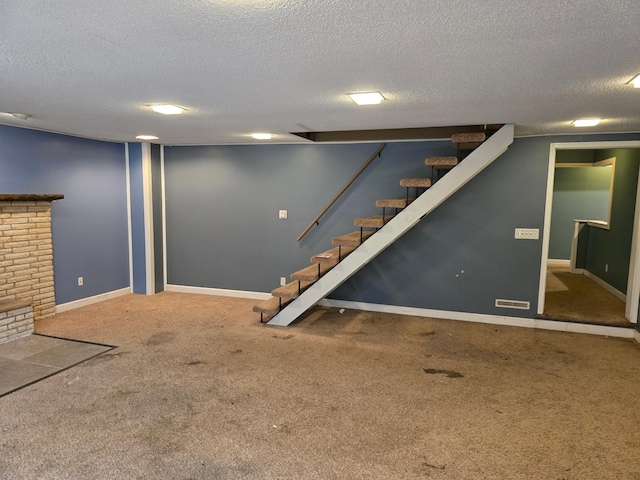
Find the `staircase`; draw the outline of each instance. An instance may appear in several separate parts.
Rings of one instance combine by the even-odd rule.
[[[514,126],[508,123],[486,140],[483,133],[454,134],[451,139],[456,148],[456,156],[427,158],[424,163],[431,168],[431,178],[402,179],[399,184],[407,189],[405,198],[384,199],[376,201],[376,207],[382,208],[382,214],[355,220],[354,224],[361,230],[332,239],[333,248],[310,258],[311,265],[291,275],[292,282],[273,290],[272,297],[254,306],[253,311],[259,313],[262,321],[270,325],[287,326],[329,294],[364,266],[479,173],[504,152],[513,141]]]

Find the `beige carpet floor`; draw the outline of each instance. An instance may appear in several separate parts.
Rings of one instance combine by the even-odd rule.
[[[620,326],[629,326],[633,325],[625,318],[625,303],[601,287],[585,275],[571,274],[568,267],[554,267],[548,267],[547,274],[546,293],[544,313],[543,317],[554,319],[576,322]]]
[[[632,340],[363,312],[318,308],[295,326],[284,329],[260,325],[249,300],[170,293],[151,296],[131,295],[60,314],[35,325],[41,333],[115,345],[119,348],[0,399],[0,477],[10,479],[451,479],[619,480],[640,478],[640,345]]]

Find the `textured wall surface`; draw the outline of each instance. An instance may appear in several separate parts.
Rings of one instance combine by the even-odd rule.
[[[248,133],[268,131],[277,135],[278,141],[307,143],[288,132],[393,128],[514,122],[519,135],[570,132],[575,115],[606,115],[606,121],[595,127],[600,132],[640,131],[637,90],[626,84],[638,71],[637,46],[640,42],[640,10],[634,0],[526,1],[503,0],[461,1],[227,0],[222,1],[112,0],[105,2],[2,0],[0,12],[0,36],[5,110],[35,114],[27,123],[36,128],[124,142],[141,133],[153,133],[169,145],[236,144],[253,142]],[[188,110],[178,122],[150,112],[145,104],[172,100]],[[346,93],[380,91],[388,100],[378,107],[357,107]],[[1,121],[25,123],[6,114]],[[154,66],[140,59],[161,59]]]

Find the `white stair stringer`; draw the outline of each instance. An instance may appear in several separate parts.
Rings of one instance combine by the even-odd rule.
[[[436,208],[467,183],[508,149],[513,141],[514,124],[506,124],[472,152],[460,163],[381,228],[354,251],[323,276],[297,298],[267,322],[268,325],[287,326],[337,288],[410,229],[424,217]]]

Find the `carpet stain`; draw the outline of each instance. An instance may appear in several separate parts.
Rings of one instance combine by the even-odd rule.
[[[155,346],[171,342],[175,339],[176,335],[172,332],[161,332],[150,336],[144,344],[148,346]]]
[[[102,363],[110,361],[123,356],[127,355],[132,352],[121,351],[116,353],[105,353],[101,355],[95,357],[89,361],[79,366],[88,366],[91,364]]]
[[[429,462],[423,462],[422,464],[421,473],[428,478],[445,478],[442,476],[447,474],[445,472],[446,466],[444,465],[439,465],[433,464]]]
[[[464,376],[463,375],[456,371],[450,370],[434,369],[430,369],[426,368],[424,369],[423,369],[425,373],[430,374],[444,374],[449,378],[461,378]]]
[[[195,360],[197,361],[192,361],[187,363],[187,365],[191,366],[193,365],[197,365],[204,364],[204,362],[199,360]]]
[[[241,349],[237,349],[230,352],[232,354],[238,354],[243,352],[243,350]]]
[[[114,396],[116,398],[123,398],[139,393],[135,390],[124,390],[121,389],[117,390]]]
[[[437,333],[434,331],[429,331],[425,332],[422,332],[418,334],[418,335],[423,337],[435,335]]]
[[[273,338],[276,338],[284,340],[288,340],[294,337],[294,335],[292,334],[291,334],[281,337],[277,335],[273,335]]]

